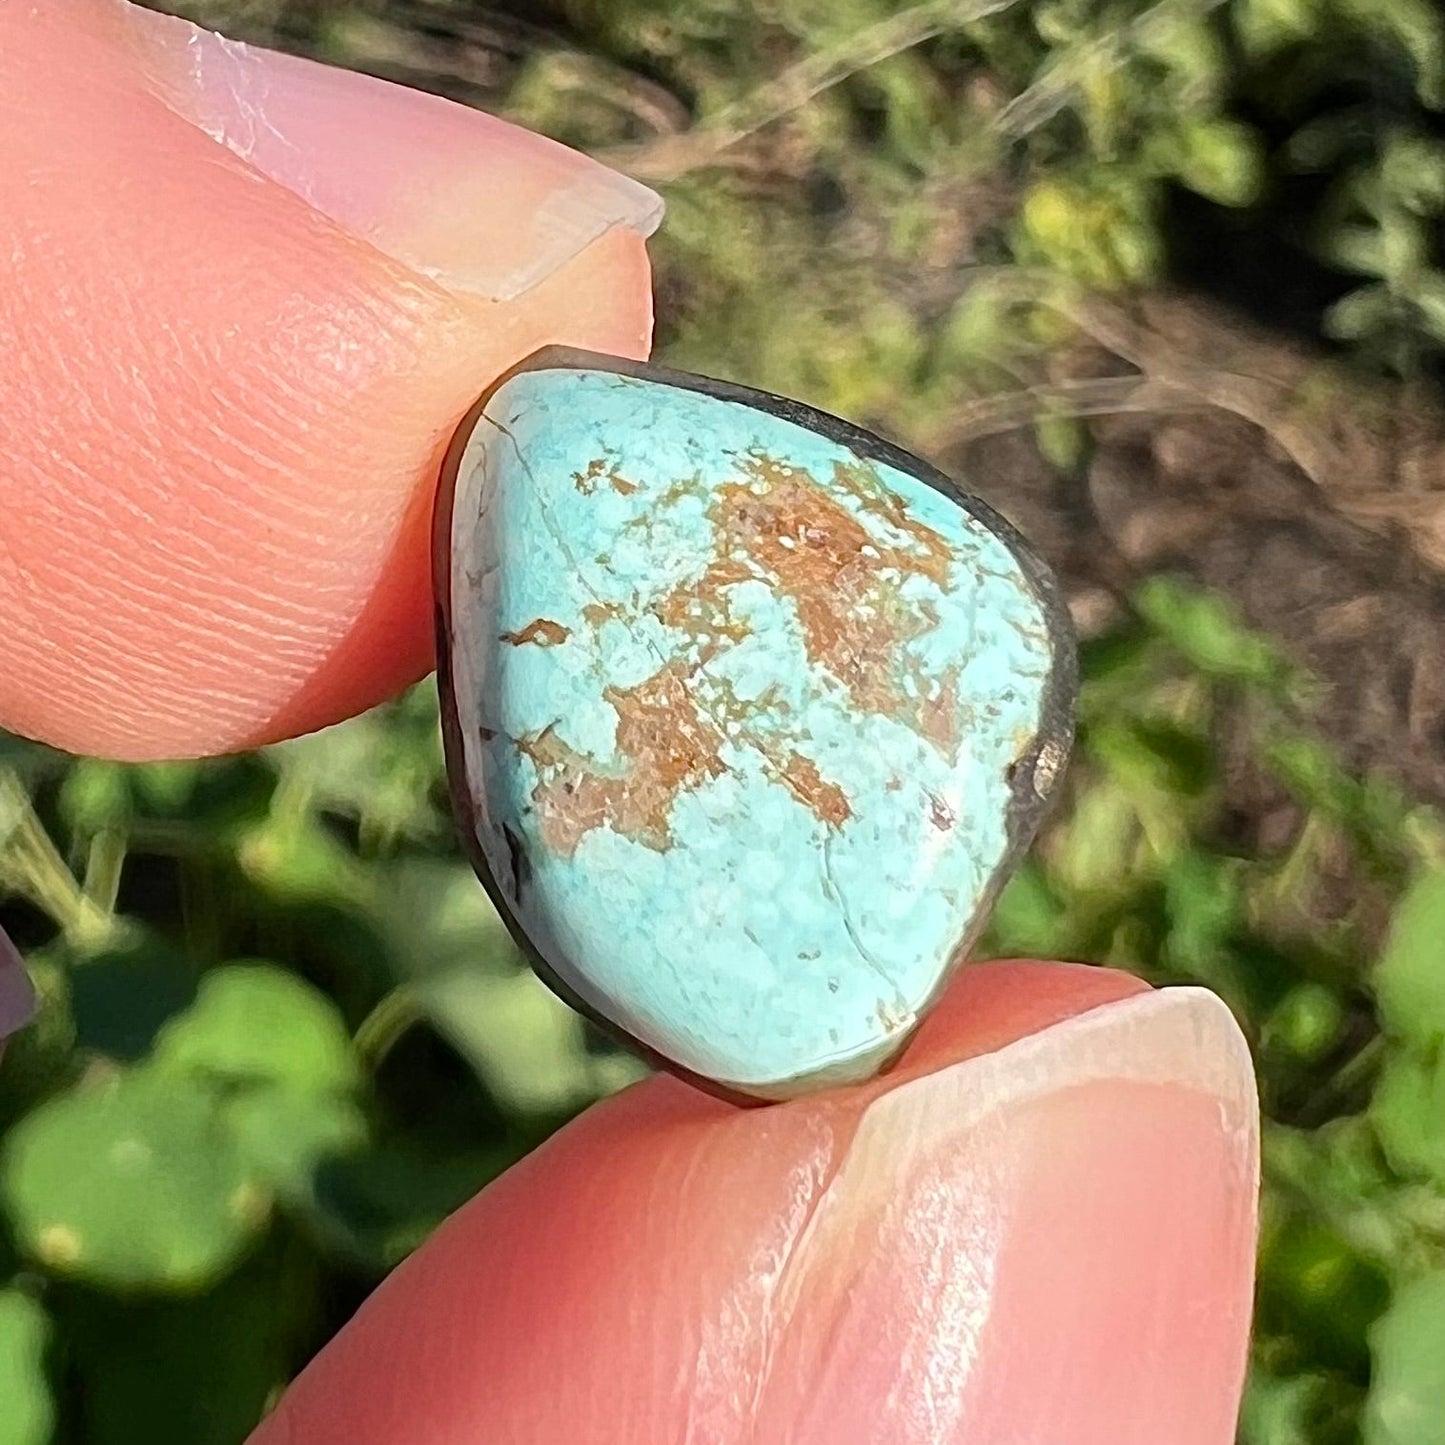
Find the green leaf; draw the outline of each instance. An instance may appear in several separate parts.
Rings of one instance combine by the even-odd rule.
[[[1381,182],[1387,195],[1394,201],[1421,216],[1434,216],[1445,204],[1445,146],[1432,138],[1397,130],[1386,141],[1380,163]]]
[[[526,1114],[568,1112],[639,1076],[642,1067],[620,1053],[598,1054],[587,1049],[583,1021],[539,982],[525,964],[493,907],[466,864],[433,859],[402,861],[387,869],[381,894],[389,904],[386,919],[405,984],[436,1031],[464,1058],[501,1104]]]
[[[1250,686],[1274,695],[1296,682],[1296,671],[1272,641],[1247,627],[1226,599],[1171,577],[1156,577],[1144,582],[1135,595],[1135,606],[1142,618],[1204,674]]]
[[[1187,728],[1163,718],[1131,719],[1119,725],[1103,723],[1089,729],[1088,747],[1123,782],[1131,788],[1191,798],[1199,796],[1215,778],[1218,768],[1207,739],[1194,729]]]
[[[121,765],[97,759],[78,759],[62,783],[58,803],[63,817],[74,832],[84,835],[123,825],[130,815],[131,803],[127,769]]]
[[[1133,880],[1132,858],[1138,826],[1136,804],[1126,789],[1111,777],[1095,783],[1080,795],[1055,852],[1054,870],[1064,889],[1075,894],[1109,894],[1118,889],[1121,880]]]
[[[1034,429],[1040,452],[1054,467],[1066,472],[1075,470],[1082,460],[1087,447],[1088,433],[1079,419],[1061,414],[1044,414],[1038,420]]]
[[[1437,272],[1427,272],[1418,277],[1410,295],[1410,301],[1419,313],[1425,330],[1437,343],[1445,343],[1445,276]]]
[[[1265,172],[1264,161],[1257,135],[1251,127],[1228,118],[1212,117],[1191,123],[1182,132],[1175,170],[1179,179],[1193,191],[1222,205],[1234,207],[1248,206],[1258,199],[1263,188]]]
[[[531,1114],[562,1112],[583,1106],[611,1087],[616,1087],[645,1072],[640,1064],[621,1073],[604,1069],[586,1047],[583,1020],[528,971],[499,977],[468,969],[454,969],[430,977],[417,987],[418,998],[440,1032],[472,1066],[496,1099],[510,1111]]]
[[[385,845],[404,838],[430,840],[447,837],[447,819],[435,802],[443,777],[435,689],[425,685],[411,690],[400,699],[331,728],[271,747],[266,753],[290,786],[301,786],[318,807],[358,820],[364,831]]]
[[[332,1248],[379,1272],[390,1268],[421,1244],[446,1217],[514,1163],[525,1148],[523,1142],[445,1150],[407,1140],[325,1162],[318,1172],[306,1219],[314,1232]]]
[[[1265,60],[1282,48],[1307,38],[1313,33],[1318,22],[1318,0],[1237,0],[1228,9],[1244,51],[1251,61]]]
[[[140,800],[147,806],[147,810],[165,816],[180,814],[187,808],[205,769],[226,766],[188,761],[169,761],[134,765],[127,772]]]
[[[1380,1264],[1353,1247],[1339,1233],[1304,1212],[1293,1212],[1274,1222],[1263,1234],[1260,1255],[1259,1328],[1270,1333],[1290,1333],[1320,1366],[1354,1371],[1366,1362],[1366,1330],[1383,1312],[1389,1300],[1389,1279]]]
[[[188,1291],[218,1278],[238,1260],[264,1216],[266,1200],[217,1114],[211,1093],[200,1087],[180,1087],[175,1077],[149,1070],[125,1072],[79,1087],[40,1106],[11,1131],[0,1159],[0,1196],[22,1252],[51,1271],[115,1290]]]
[[[1230,944],[1243,923],[1243,897],[1236,865],[1196,848],[1172,861],[1166,875],[1166,909],[1170,927],[1163,952],[1170,967],[1189,977],[1199,979],[1224,994],[1232,1002],[1236,1002],[1241,985],[1256,982],[1238,964]]]
[[[46,1368],[46,1355],[52,1331],[50,1321],[40,1304],[17,1288],[0,1289],[0,1445],[49,1445],[55,1426],[55,1415]]]
[[[367,899],[370,877],[354,852],[346,846],[311,812],[270,816],[241,828],[235,856],[249,882],[281,901],[288,903],[328,902],[351,910]]]
[[[1001,955],[1035,956],[1042,958],[1067,956],[1069,951],[1064,945],[1066,909],[1052,889],[1043,870],[1034,859],[1028,858],[1003,890],[989,924],[989,951]]]
[[[332,1001],[295,974],[266,963],[231,963],[204,975],[193,1006],[167,1024],[157,1039],[153,1058],[158,1069],[197,1073],[229,1081],[282,1083],[301,1090],[347,1090],[359,1082],[359,1068],[344,1021]]]
[[[194,1002],[198,979],[195,966],[168,942],[152,933],[136,930],[112,946],[83,952],[67,946],[61,955],[68,966],[77,1045],[120,1062],[137,1062],[151,1049],[164,1026]]]
[[[1384,283],[1374,283],[1350,292],[1332,305],[1325,314],[1323,328],[1326,335],[1343,341],[1357,341],[1382,333],[1398,320],[1398,302]]]
[[[1373,976],[1380,1011],[1387,1030],[1425,1049],[1445,1042],[1445,868],[1423,871],[1411,885],[1395,911],[1383,954]]]
[[[1398,1289],[1388,1311],[1376,1322],[1369,1335],[1373,1365],[1371,1390],[1364,1420],[1364,1445],[1445,1445],[1445,1272],[1437,1272],[1412,1281]]]
[[[1424,1175],[1445,1184],[1445,1051],[1430,1059],[1410,1050],[1396,1048],[1388,1055],[1370,1102],[1370,1116],[1391,1166],[1404,1177]]]
[[[1205,101],[1217,102],[1218,91],[1229,70],[1229,57],[1219,36],[1206,19],[1186,20],[1181,18],[1168,25],[1143,27],[1137,37],[1137,43],[1143,52],[1155,57],[1172,71],[1173,89],[1186,102],[1196,107]]]
[[[317,1173],[329,1162],[349,1158],[365,1147],[369,1136],[367,1120],[357,1103],[347,1095],[319,1093],[276,1084],[254,1088],[224,1102],[223,1117],[248,1168],[287,1206],[294,1209],[309,1207],[314,1197]]]
[[[1276,1375],[1258,1367],[1251,1371],[1241,1413],[1240,1445],[1321,1445],[1333,1411],[1337,1406],[1328,1377],[1315,1374]]]
[[[378,897],[385,905],[381,921],[404,977],[410,980],[456,967],[481,969],[493,974],[515,972],[523,963],[502,921],[469,866],[459,859],[434,858],[400,860],[381,871]]]
[[[1427,107],[1438,108],[1445,100],[1445,88],[1442,84],[1442,68],[1445,62],[1445,26],[1437,7],[1428,0],[1344,0],[1341,7],[1346,14],[1352,14],[1361,25],[1374,33],[1394,40],[1414,64],[1417,76],[1416,91]]]
[[[1416,813],[1404,795],[1390,783],[1346,771],[1332,748],[1315,736],[1292,734],[1276,738],[1265,748],[1265,760],[1287,789],[1304,803],[1347,830],[1370,858],[1396,863],[1408,854],[1411,825]]]
[[[1344,1009],[1337,994],[1322,984],[1306,981],[1291,987],[1270,1013],[1265,1025],[1265,1038],[1270,1046],[1280,1048],[1298,1062],[1311,1062],[1324,1057],[1340,1038],[1345,1021]]]
[[[1319,247],[1321,258],[1334,266],[1368,276],[1384,276],[1387,268],[1384,233],[1378,224],[1339,224],[1328,230]],[[1389,302],[1392,297],[1388,287],[1367,287],[1349,294],[1332,309],[1334,327],[1340,328],[1335,334],[1346,335],[1351,327],[1369,329],[1378,322],[1381,302]]]

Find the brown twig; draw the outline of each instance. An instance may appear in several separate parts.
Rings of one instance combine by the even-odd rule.
[[[1172,25],[1201,18],[1219,6],[1224,0],[1162,0],[1156,5],[1104,35],[1073,45],[998,113],[990,128],[1011,140],[1021,140],[1056,116],[1068,103],[1073,92],[1098,68],[1118,69],[1128,53],[1149,36]]]
[[[1300,419],[1299,385],[1303,364],[1276,375],[1194,363],[1169,339],[1121,304],[1088,291],[1056,273],[1035,268],[1001,267],[977,272],[978,282],[994,288],[1001,296],[1048,307],[1067,319],[1079,332],[1162,386],[1195,397],[1197,402],[1235,414],[1264,430],[1316,485],[1326,488],[1333,472],[1330,441]]]
[[[1054,382],[975,398],[954,409],[945,424],[928,434],[923,444],[928,453],[944,452],[989,436],[1023,428],[1050,417],[1080,417],[1114,415],[1130,412],[1173,412],[1199,409],[1202,404],[1198,397],[1165,381],[1138,374]]]

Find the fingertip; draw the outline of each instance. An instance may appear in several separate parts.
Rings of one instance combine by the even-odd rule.
[[[290,58],[277,67],[247,51],[231,115],[185,115],[173,92],[188,74],[167,45],[143,57],[124,7],[68,1],[58,7],[0,6],[8,104],[0,110],[0,241],[13,261],[0,312],[0,506],[7,519],[0,569],[0,725],[74,751],[138,758],[219,753],[321,725],[376,701],[427,671],[431,658],[427,516],[437,465],[451,428],[494,375],[552,341],[627,355],[645,354],[650,327],[648,278],[637,196],[590,162],[442,101],[421,106],[394,86],[367,93]],[[215,106],[233,78],[203,67],[196,94]],[[249,156],[233,120],[245,113],[271,138]],[[544,271],[500,300],[488,296],[542,257]],[[299,144],[314,163],[309,178],[280,174]],[[369,136],[389,164],[362,166]],[[412,186],[409,153],[431,180]]]
[[[512,318],[488,331],[488,352],[436,409],[446,420],[414,468],[414,480],[388,552],[379,565],[348,628],[300,686],[280,700],[279,706],[230,744],[212,745],[211,751],[258,746],[324,727],[360,712],[425,676],[435,665],[431,557],[432,506],[437,479],[454,428],[494,377],[542,346],[562,338],[577,346],[640,359],[647,355],[651,338],[650,269],[644,241],[626,228],[609,231],[554,274],[539,281]]]
[[[609,1445],[651,1439],[870,1441],[874,1445],[986,1445],[1047,1436],[1049,1420],[1071,1420],[1071,1445],[1228,1444],[1248,1333],[1257,1143],[1248,1056],[1223,1006],[1194,990],[1155,994],[1105,970],[1004,963],[962,971],[933,1038],[885,1079],[765,1108],[739,1110],[660,1078],[596,1107],[463,1209],[391,1278],[291,1389],[256,1445],[399,1445],[418,1436]]]

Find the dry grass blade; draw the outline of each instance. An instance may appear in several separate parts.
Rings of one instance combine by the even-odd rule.
[[[1059,59],[1048,65],[1037,79],[999,111],[990,128],[1010,140],[1019,141],[1048,122],[1066,106],[1074,92],[1099,71],[1115,71],[1141,42],[1175,25],[1197,21],[1218,7],[1224,0],[1163,0],[1158,4],[1111,31],[1092,40],[1072,45]]]
[[[976,440],[1027,427],[1047,418],[1078,418],[1136,412],[1158,413],[1199,409],[1205,404],[1196,396],[1171,383],[1142,375],[1131,375],[1088,378],[1034,386],[975,398],[956,408],[941,426],[927,434],[925,450],[936,453],[960,447]]]
[[[1018,0],[931,0],[862,29],[835,45],[808,55],[750,94],[720,111],[715,117],[681,135],[605,152],[598,158],[645,181],[664,182],[714,162],[746,138],[807,104],[810,100],[859,73],[951,29],[970,24],[1010,8]]]

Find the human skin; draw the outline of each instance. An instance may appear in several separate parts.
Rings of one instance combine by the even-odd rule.
[[[426,521],[439,458],[455,422],[498,372],[544,342],[641,357],[651,332],[644,234],[657,220],[648,194],[534,138],[440,101],[213,41],[109,0],[0,4],[0,258],[0,725],[72,750],[126,758],[199,756],[255,745],[350,716],[431,667]],[[970,965],[885,1079],[768,1108],[739,1109],[659,1077],[594,1108],[464,1208],[384,1284],[256,1432],[257,1445],[458,1445],[469,1442],[966,1445],[1221,1445],[1232,1440],[1248,1337],[1257,1181],[1257,1111],[1247,1050],[1225,1008],[1199,989],[1153,991],[1119,973],[1041,962]]]

